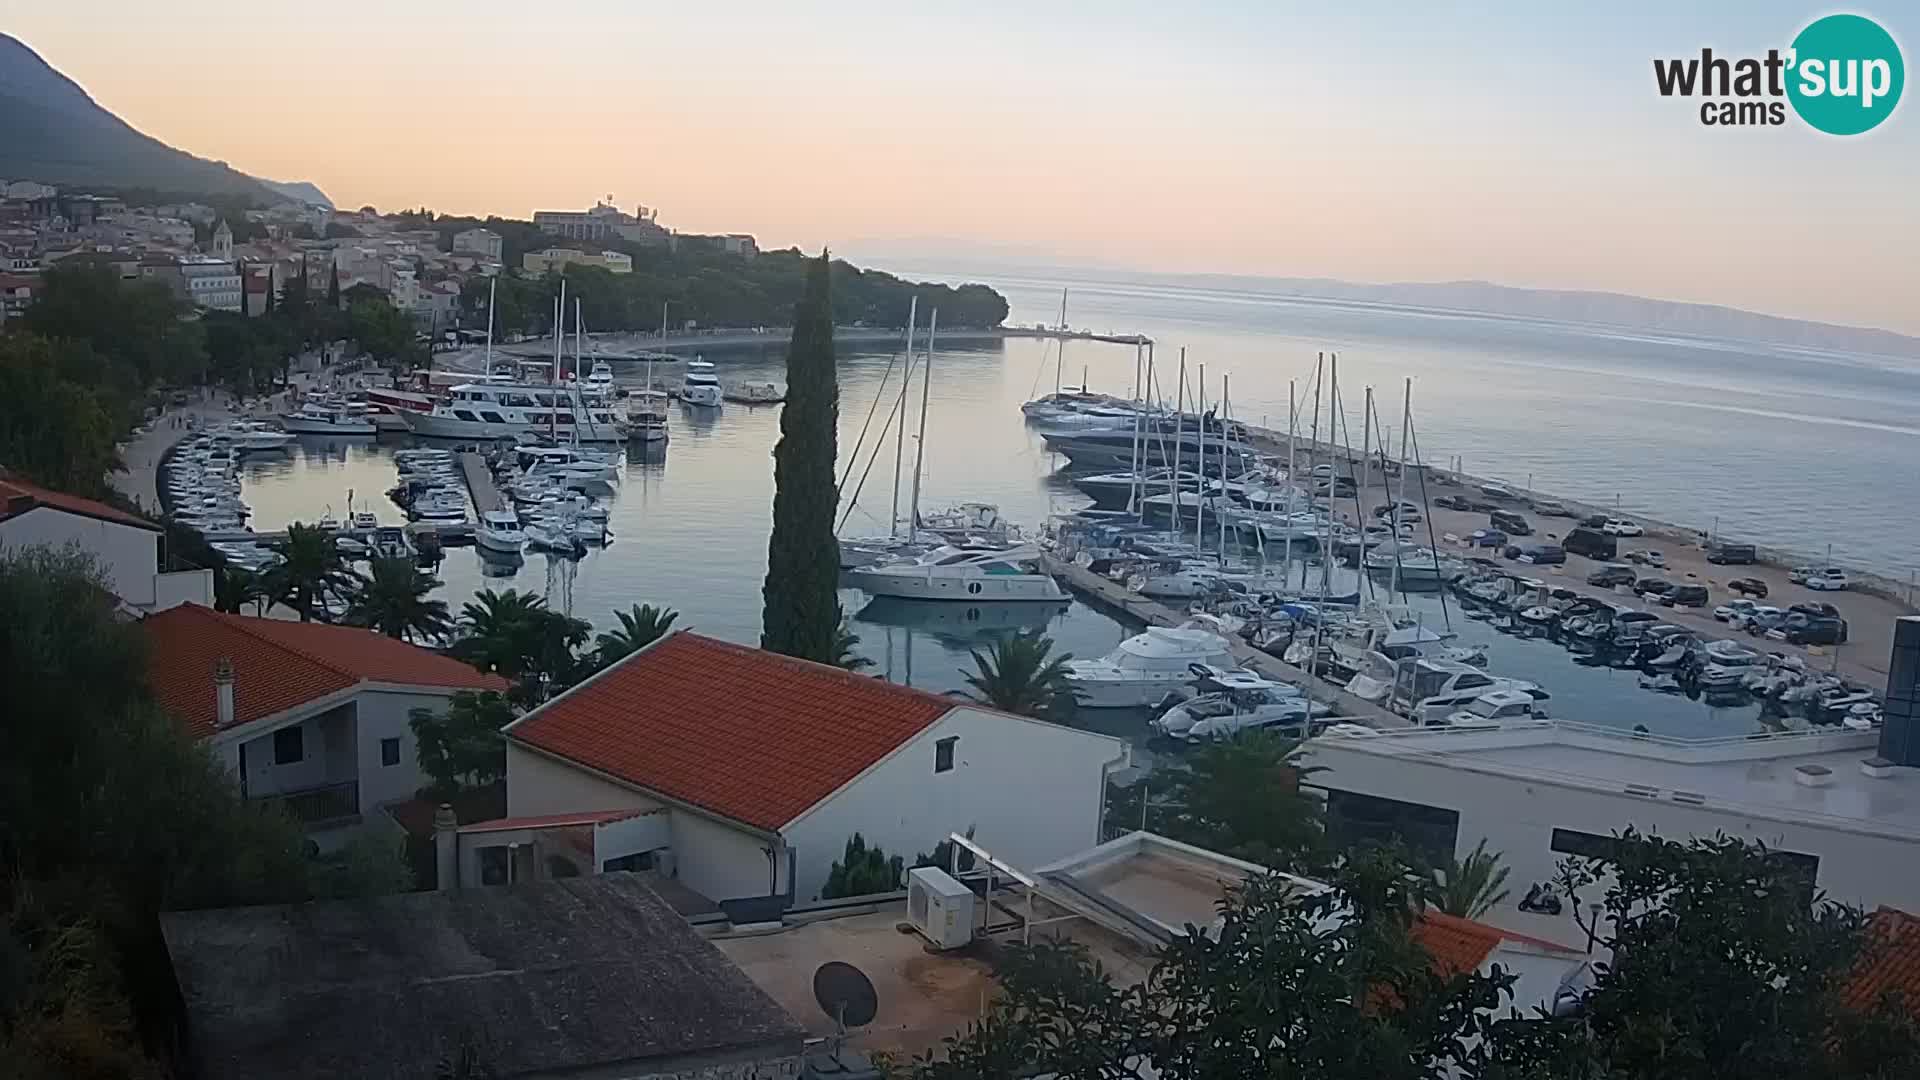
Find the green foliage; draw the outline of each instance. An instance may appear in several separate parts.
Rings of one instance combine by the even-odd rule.
[[[901,856],[886,856],[879,847],[868,847],[862,835],[857,832],[848,841],[841,858],[833,863],[820,895],[822,900],[894,891],[900,889],[905,862]]]
[[[422,772],[435,781],[435,790],[443,795],[467,787],[486,786],[505,775],[505,745],[499,731],[516,716],[510,703],[499,693],[462,691],[453,695],[444,714],[436,714],[424,707],[410,711],[410,726],[415,737],[417,761]]]
[[[227,613],[238,614],[251,605],[255,615],[264,615],[265,609],[272,601],[264,574],[235,566],[219,566],[214,569],[215,609]]]
[[[847,671],[858,672],[872,667],[875,663],[872,659],[859,653],[858,648],[861,639],[851,628],[849,620],[843,617],[840,622],[836,631],[832,664]]]
[[[92,355],[85,344],[67,341],[54,343],[33,334],[0,334],[0,464],[48,487],[90,495],[104,494],[108,471],[123,469],[115,446],[122,427],[112,401],[82,380]]]
[[[1059,720],[1072,713],[1074,694],[1066,676],[1071,654],[1052,656],[1053,640],[1037,631],[1028,631],[995,640],[988,652],[969,650],[977,671],[963,676],[975,700],[1001,710],[1028,717]]]
[[[829,261],[825,252],[809,271],[806,295],[796,310],[787,361],[788,396],[781,417],[781,435],[774,450],[775,495],[764,591],[762,648],[821,663],[833,663],[837,658],[842,615],[838,605],[839,557],[834,521],[837,496],[835,471],[838,394],[830,306]]]
[[[1426,902],[1446,913],[1477,920],[1505,900],[1510,892],[1504,887],[1510,869],[1500,865],[1500,854],[1485,852],[1486,841],[1482,839],[1464,859],[1451,858],[1446,867],[1433,869],[1427,876]]]
[[[325,616],[323,601],[329,597],[351,600],[357,590],[357,582],[335,544],[332,532],[295,521],[287,531],[287,538],[282,548],[282,560],[265,573],[265,589],[274,601],[285,604],[298,613],[302,622],[311,621],[316,615]]]
[[[500,592],[481,590],[473,600],[464,604],[451,654],[483,671],[497,674],[515,682],[511,700],[523,706],[536,706],[586,673],[574,652],[587,640],[592,628],[585,622],[550,610],[541,596],[510,589]]]
[[[275,377],[285,370],[289,354],[294,348],[293,336],[284,320],[279,318],[251,318],[235,312],[208,311],[201,315],[206,351],[205,374],[210,381],[240,394],[253,394],[269,390]]]
[[[1494,1033],[1498,1077],[1693,1080],[1739,1075],[1775,1077],[1887,1077],[1920,1075],[1920,1040],[1905,1002],[1888,1001],[1859,1014],[1845,1010],[1837,991],[1871,945],[1861,912],[1816,895],[1804,870],[1762,847],[1724,836],[1678,842],[1627,830],[1617,837],[1609,861],[1575,858],[1562,863],[1556,884],[1609,960],[1573,1016],[1506,1021]],[[1600,905],[1598,921],[1585,908],[1594,901]]]
[[[1312,873],[1331,862],[1318,805],[1300,790],[1299,779],[1315,770],[1301,767],[1295,759],[1298,743],[1268,732],[1254,730],[1196,748],[1181,768],[1168,769],[1165,781],[1158,784],[1149,814],[1151,830],[1187,843],[1295,873]]]
[[[678,614],[675,610],[647,605],[636,605],[627,612],[614,612],[619,625],[617,629],[596,635],[596,658],[600,667],[605,667],[663,637],[671,628]]]
[[[94,384],[110,388],[128,402],[137,402],[142,389],[157,383],[184,383],[197,380],[204,369],[205,352],[199,323],[181,320],[189,306],[160,281],[122,281],[113,269],[93,264],[51,267],[42,277],[41,291],[22,317],[23,329],[49,339],[86,343],[102,364]]]
[[[310,874],[312,896],[319,899],[341,899],[392,894],[415,889],[414,872],[407,861],[405,841],[398,837],[373,830],[363,830],[354,834],[340,850],[314,859]]]
[[[447,604],[428,595],[442,584],[437,578],[422,572],[407,558],[379,558],[372,561],[367,581],[357,590],[349,604],[345,622],[375,629],[389,637],[410,641],[435,642],[446,636],[453,627]]]
[[[397,308],[383,295],[372,298],[353,296],[355,292],[369,286],[356,285],[348,291],[349,306],[347,311],[346,332],[363,350],[380,363],[411,367],[426,362],[426,349],[417,339],[416,330],[411,316]]]

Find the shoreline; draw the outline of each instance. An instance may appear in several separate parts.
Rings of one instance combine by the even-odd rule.
[[[586,333],[587,340],[593,344],[612,344],[638,352],[705,347],[785,346],[791,338],[791,327],[767,327],[728,329],[661,336],[638,331]],[[1152,340],[1144,335],[1072,330],[1063,331],[1044,327],[1001,326],[989,328],[963,328],[941,329],[938,335],[941,340],[985,341],[1024,338],[1095,342],[1124,345],[1150,344]],[[903,340],[906,328],[835,327],[835,343],[870,344]],[[551,336],[496,346],[494,351],[533,358],[551,357]],[[617,356],[602,358],[617,362]]]

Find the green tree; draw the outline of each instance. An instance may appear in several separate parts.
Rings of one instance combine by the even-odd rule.
[[[861,654],[858,650],[861,638],[852,630],[848,619],[842,618],[836,631],[832,664],[847,671],[858,672],[872,667],[875,663],[871,658]]]
[[[1616,836],[1607,859],[1573,858],[1561,863],[1556,883],[1580,923],[1608,958],[1589,989],[1559,1015],[1518,1018],[1498,1024],[1492,1036],[1495,1063],[1486,1076],[1554,1080],[1703,1080],[1730,1075],[1802,1078],[1920,1076],[1920,1045],[1909,1003],[1888,999],[1859,1012],[1844,1005],[1840,989],[1877,944],[1867,932],[1863,913],[1815,893],[1812,872],[1797,860],[1726,835],[1675,842],[1628,829]]]
[[[349,601],[356,592],[356,581],[335,544],[332,532],[296,521],[288,529],[281,561],[265,572],[266,589],[276,602],[285,604],[298,613],[302,622],[311,621],[317,615],[325,616],[324,602],[330,597]]]
[[[537,705],[584,673],[576,652],[592,632],[588,623],[550,610],[541,596],[510,589],[500,592],[484,589],[463,607],[451,654],[483,671],[498,674],[514,682],[513,701],[524,706]]]
[[[1269,732],[1255,730],[1197,748],[1180,768],[1166,769],[1166,779],[1149,812],[1153,830],[1180,841],[1296,873],[1312,873],[1331,862],[1318,805],[1300,789],[1299,779],[1313,770],[1297,764],[1298,743]]]
[[[820,894],[822,899],[829,899],[893,891],[901,888],[904,860],[901,856],[888,856],[877,846],[869,847],[860,833],[856,832],[846,844],[842,857],[831,865],[827,880]]]
[[[963,676],[975,700],[1000,710],[1034,718],[1057,719],[1071,711],[1074,694],[1066,676],[1071,654],[1052,655],[1054,640],[1036,631],[1018,633],[996,640],[988,652],[969,650],[977,671]]]
[[[619,625],[617,629],[596,635],[596,656],[599,666],[605,667],[651,644],[668,633],[677,617],[677,612],[669,608],[656,608],[651,605],[636,605],[627,612],[614,612]]]
[[[254,607],[256,615],[264,615],[264,608],[272,602],[265,575],[237,566],[223,565],[214,568],[215,608],[220,612],[239,614],[249,605]]]
[[[356,590],[345,615],[349,624],[372,628],[390,637],[410,641],[435,642],[446,636],[453,626],[445,601],[430,598],[430,593],[441,586],[440,580],[422,572],[407,558],[377,558],[372,561],[367,581]]]
[[[839,557],[833,522],[837,503],[835,468],[838,399],[828,258],[825,252],[809,270],[805,295],[795,312],[794,326],[786,363],[788,394],[781,418],[781,435],[774,451],[775,493],[764,599],[762,648],[828,664],[836,659],[837,632],[842,616],[838,603]]]
[[[22,319],[24,329],[50,339],[83,342],[105,363],[95,384],[133,402],[146,387],[161,382],[197,381],[206,363],[199,322],[182,320],[190,308],[159,281],[122,281],[114,269],[96,264],[60,265],[42,275],[41,289]]]
[[[1505,900],[1510,892],[1504,887],[1510,869],[1500,865],[1500,854],[1485,852],[1486,842],[1483,838],[1466,858],[1449,858],[1447,866],[1430,871],[1426,899],[1429,904],[1448,914],[1477,920]]]
[[[418,341],[412,318],[392,305],[383,295],[376,299],[352,299],[347,314],[347,332],[365,352],[381,363],[409,367],[425,361],[425,351]],[[358,284],[349,293],[362,287]]]
[[[72,342],[55,343],[32,333],[0,334],[0,465],[48,487],[88,495],[105,495],[108,472],[124,470],[115,445],[122,427],[104,394],[74,377],[84,378],[90,351],[86,345]]]
[[[444,798],[464,787],[486,786],[505,775],[505,745],[499,731],[516,717],[510,703],[499,693],[462,691],[453,695],[444,713],[437,714],[427,708],[416,708],[410,711],[410,726],[415,737],[417,762],[422,773],[433,779],[436,795]]]

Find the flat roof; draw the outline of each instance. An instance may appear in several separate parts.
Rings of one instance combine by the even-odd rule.
[[[1920,769],[1896,768],[1879,779],[1862,773],[1861,761],[1877,756],[1877,733],[1827,729],[1696,740],[1637,734],[1626,730],[1564,721],[1540,721],[1485,728],[1417,728],[1384,732],[1372,737],[1320,737],[1309,743],[1310,752],[1334,768],[1321,779],[1338,788],[1337,754],[1354,753],[1416,760],[1449,768],[1633,795],[1644,799],[1737,811],[1746,815],[1920,841]],[[1809,786],[1795,779],[1800,766],[1823,766],[1830,771],[1825,786]]]
[[[617,1067],[652,1074],[724,1060],[759,1060],[798,1054],[804,1037],[793,1018],[634,874],[617,873],[503,887],[403,894],[365,899],[162,914],[162,929],[186,1007],[196,1074],[210,1080],[345,1077],[418,1080],[469,1046],[499,1076],[578,1074]]]

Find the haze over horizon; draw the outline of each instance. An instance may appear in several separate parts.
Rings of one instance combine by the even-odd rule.
[[[752,231],[765,246],[887,251],[942,237],[1036,261],[1141,271],[1387,282],[1479,280],[1526,288],[1598,290],[1920,334],[1911,255],[1920,239],[1920,131],[1910,102],[1869,136],[1833,139],[1803,127],[1703,128],[1691,103],[1657,95],[1652,57],[1765,54],[1827,8],[1772,1],[1706,10],[1633,4],[1600,11],[1512,10],[1491,21],[1426,8],[1381,16],[1271,11],[1258,5],[1110,6],[1093,18],[988,0],[954,14],[845,3],[828,12],[758,4],[715,10],[637,10],[617,3],[338,5],[325,16],[211,0],[186,24],[165,10],[109,0],[82,26],[55,8],[14,11],[6,28],[139,130],[258,176],[315,182],[339,204],[526,217],[535,209],[583,208],[601,197],[658,207],[662,223],[687,231]],[[1914,15],[1862,9],[1907,42]]]

